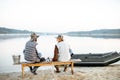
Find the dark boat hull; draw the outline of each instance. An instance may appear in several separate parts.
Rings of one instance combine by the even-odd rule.
[[[110,64],[114,63],[120,60],[120,54],[116,52],[108,52],[110,53],[106,53],[102,54],[104,53],[98,54],[90,54],[92,53],[86,54],[74,54],[72,57],[72,59],[81,59],[81,62],[74,62],[74,65],[77,66],[106,66]]]

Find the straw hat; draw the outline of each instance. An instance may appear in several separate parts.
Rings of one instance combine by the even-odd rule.
[[[30,39],[34,39],[40,37],[35,33],[31,33],[30,37],[32,38]]]

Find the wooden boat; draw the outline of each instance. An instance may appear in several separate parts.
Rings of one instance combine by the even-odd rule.
[[[116,52],[110,52],[108,53],[98,53],[94,54],[96,53],[91,54],[93,53],[85,54],[74,54],[72,57],[72,59],[81,59],[81,62],[75,62],[74,65],[77,66],[106,66],[110,64],[114,63],[120,60],[120,53]]]

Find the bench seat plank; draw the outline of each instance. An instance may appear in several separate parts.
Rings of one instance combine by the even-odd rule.
[[[21,63],[22,71],[22,77],[24,77],[24,67],[31,66],[46,66],[59,65],[67,65],[67,64],[71,65],[71,73],[74,74],[74,73],[73,69],[74,65],[73,61],[67,61],[65,62],[45,62],[35,63],[23,62]]]

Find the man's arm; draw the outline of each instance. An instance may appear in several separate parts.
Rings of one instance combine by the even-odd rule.
[[[57,61],[58,59],[58,49],[56,45],[55,44],[54,53],[53,61]]]

